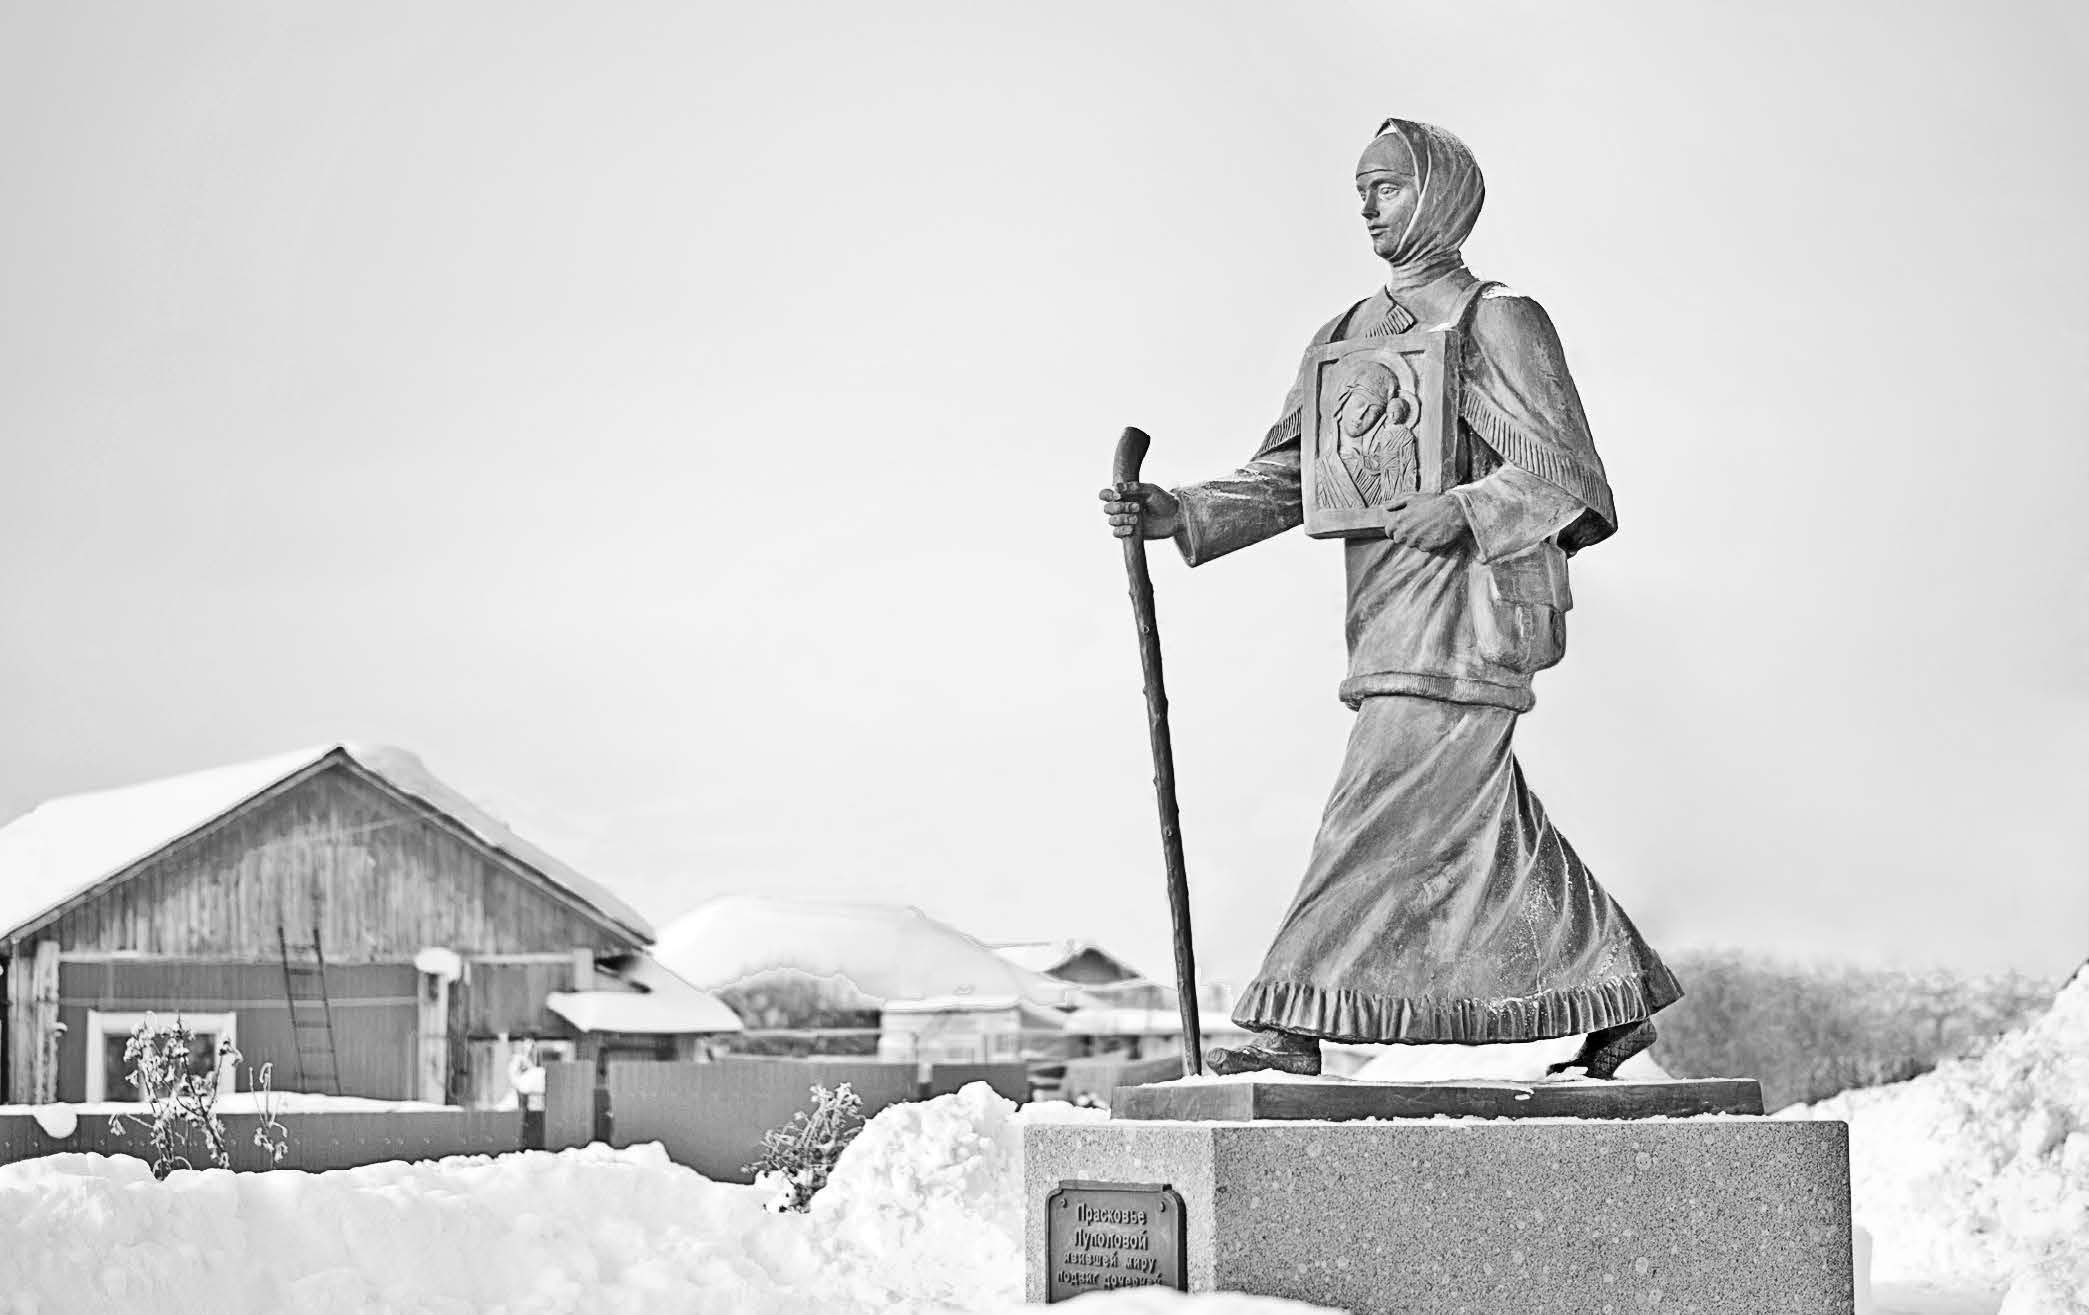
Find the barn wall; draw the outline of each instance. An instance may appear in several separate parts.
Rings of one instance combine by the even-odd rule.
[[[605,953],[636,948],[631,939],[604,927],[444,824],[419,815],[419,807],[382,789],[348,766],[336,763],[263,802],[68,913],[38,937],[53,937],[67,953],[118,952],[279,962],[278,927],[286,928],[293,946],[309,942],[316,924],[329,964],[408,962],[419,948],[442,945],[468,955],[565,951],[583,947]]]
[[[87,1031],[89,1012],[152,1012],[161,1016],[230,1012],[236,1016],[237,1042],[248,1069],[273,1064],[273,1086],[280,1091],[301,1089],[281,966],[164,960],[128,960],[60,965],[59,1020],[65,1025],[60,1041],[58,1100],[85,1101],[91,1040]],[[410,963],[329,967],[327,975],[341,1094],[391,1100],[416,1099],[415,1074],[418,975]],[[251,1081],[244,1071],[238,1082],[243,1090]]]
[[[549,993],[574,990],[574,964],[567,962],[472,963],[463,997],[463,1024],[468,1036],[484,1038],[503,1034],[560,1037],[577,1035],[564,1019],[550,1011],[544,1003]]]

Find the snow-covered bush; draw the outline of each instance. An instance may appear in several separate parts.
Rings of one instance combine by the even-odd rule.
[[[149,1014],[127,1041],[123,1060],[132,1067],[127,1078],[148,1103],[147,1115],[111,1115],[111,1131],[121,1136],[125,1119],[146,1133],[153,1153],[152,1172],[162,1181],[175,1170],[196,1167],[187,1156],[191,1135],[199,1136],[211,1166],[230,1168],[229,1137],[216,1111],[223,1074],[237,1072],[242,1056],[229,1039],[221,1039],[215,1053],[206,1057],[196,1053],[196,1038],[178,1014],[171,1024],[160,1024]],[[263,1094],[254,1142],[279,1163],[287,1151],[287,1133],[267,1098],[271,1093],[272,1066],[264,1063],[256,1079],[256,1089]],[[196,1061],[208,1059],[207,1068]]]
[[[859,1098],[845,1081],[832,1089],[819,1085],[811,1086],[812,1108],[795,1113],[785,1126],[764,1133],[762,1158],[747,1167],[755,1176],[756,1184],[772,1192],[768,1207],[777,1212],[806,1210],[814,1196],[823,1188],[842,1153],[862,1130],[865,1122]]]

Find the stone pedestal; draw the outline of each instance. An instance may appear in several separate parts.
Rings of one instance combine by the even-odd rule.
[[[1764,1114],[1760,1084],[1751,1079],[1631,1081],[1466,1081],[1388,1082],[1341,1079],[1291,1079],[1280,1081],[1236,1078],[1169,1082],[1116,1088],[1111,1101],[1113,1118],[1134,1120],[1209,1121],[1408,1119],[1437,1117],[1630,1119],[1689,1117],[1704,1114]]]
[[[1851,1315],[1854,1307],[1846,1124],[1718,1117],[1678,1120],[1112,1122],[1029,1126],[1024,1133],[1028,1297],[1043,1302],[1054,1273],[1075,1274],[1095,1256],[1048,1256],[1047,1200],[1066,1183],[1163,1185],[1181,1198],[1181,1275],[1190,1291],[1229,1291],[1293,1298],[1366,1315],[1614,1315],[1648,1311],[1702,1315]]]

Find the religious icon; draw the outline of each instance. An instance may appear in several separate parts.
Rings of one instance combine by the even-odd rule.
[[[1456,433],[1447,419],[1456,415],[1455,401],[1446,396],[1446,355],[1457,347],[1455,330],[1430,330],[1337,343],[1314,352],[1305,372],[1307,395],[1301,412],[1305,478],[1304,505],[1307,534],[1316,537],[1382,536],[1386,506],[1404,494],[1440,492],[1456,483]]]

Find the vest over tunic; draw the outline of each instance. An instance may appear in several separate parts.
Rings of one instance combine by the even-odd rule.
[[[1680,997],[1678,983],[1550,821],[1525,781],[1510,744],[1516,714],[1532,706],[1531,677],[1563,654],[1568,556],[1616,531],[1611,494],[1552,324],[1536,301],[1490,286],[1472,308],[1463,362],[1459,428],[1472,478],[1450,491],[1471,524],[1470,540],[1436,553],[1377,539],[1345,539],[1349,668],[1338,692],[1359,714],[1301,886],[1262,967],[1233,1014],[1239,1024],[1351,1042],[1508,1042],[1578,1034],[1646,1017]],[[1178,546],[1193,567],[1302,524],[1300,447],[1303,365],[1279,419],[1246,467],[1176,491],[1182,507]],[[1306,350],[1351,338],[1403,332],[1417,321],[1402,302],[1381,291],[1321,328]],[[1407,301],[1440,306],[1469,292],[1473,278],[1457,263]]]

